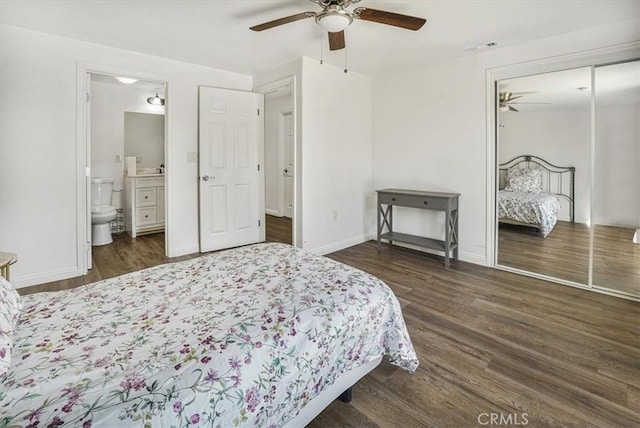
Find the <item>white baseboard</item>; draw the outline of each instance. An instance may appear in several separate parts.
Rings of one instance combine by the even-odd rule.
[[[331,253],[337,251],[365,242],[369,240],[369,235],[365,234],[364,234],[333,243],[312,249],[307,250],[318,255],[323,255]]]
[[[265,214],[277,217],[282,217],[282,216],[278,210],[271,209],[267,208],[265,208]]]
[[[55,271],[15,278],[12,276],[10,283],[16,288],[22,288],[34,285],[44,284],[49,282],[63,280],[84,275],[85,273],[80,271],[77,267],[67,268]]]

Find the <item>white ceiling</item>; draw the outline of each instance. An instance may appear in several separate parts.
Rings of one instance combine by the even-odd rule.
[[[319,59],[321,48],[319,29],[311,18],[261,32],[250,31],[248,27],[274,19],[306,11],[319,11],[319,6],[308,0],[246,0],[224,1],[113,0],[109,1],[75,0],[0,0],[0,22],[7,24],[143,53],[180,60],[244,74],[256,73],[303,56]],[[640,17],[640,0],[492,0],[388,1],[364,0],[357,5],[427,18],[425,27],[416,32],[365,21],[355,21],[346,31],[348,68],[371,75],[398,67],[413,67],[472,54],[463,48],[493,41],[497,42],[499,48],[587,28],[611,24]],[[324,34],[324,61],[344,66],[344,51],[328,52]]]

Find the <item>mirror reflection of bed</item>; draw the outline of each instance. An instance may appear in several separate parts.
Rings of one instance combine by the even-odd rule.
[[[530,155],[521,155],[499,165],[498,215],[499,221],[499,250],[498,260],[500,264],[580,283],[586,283],[588,270],[589,228],[583,223],[575,222],[575,168],[571,166],[557,166],[539,157]]]
[[[593,68],[595,88],[594,107],[592,112],[592,67],[586,67],[502,80],[497,84],[497,179],[496,208],[497,222],[497,265],[559,280],[563,282],[633,296],[640,297],[640,244],[633,242],[640,224],[640,131],[636,123],[640,106],[640,61]]]

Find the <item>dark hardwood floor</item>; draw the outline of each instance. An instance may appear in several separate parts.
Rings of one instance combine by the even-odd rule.
[[[501,225],[498,236],[498,260],[499,264],[576,282],[582,284],[588,284],[590,229],[584,224],[558,221],[553,231],[545,238],[538,235],[535,229],[521,226]],[[635,229],[596,225],[594,229],[593,254],[593,285],[634,295],[640,297],[640,244],[633,244],[632,239]]]
[[[266,215],[266,242],[279,242],[288,244],[292,244],[292,219],[285,217],[277,217],[269,215]]]
[[[384,246],[379,253],[373,240],[333,253],[329,257],[379,276],[391,287],[401,303],[405,320],[421,364],[413,375],[384,362],[355,385],[352,403],[333,402],[309,427],[425,427],[448,428],[494,426],[486,423],[493,417],[507,421],[500,426],[557,427],[637,427],[640,420],[640,304],[633,302],[462,262],[453,262],[450,269],[444,270],[442,258],[398,247]],[[136,241],[137,247],[128,249],[126,255],[118,255],[118,250],[93,251],[97,277],[164,262],[157,238],[152,235]],[[68,288],[69,283],[48,284],[44,289]]]

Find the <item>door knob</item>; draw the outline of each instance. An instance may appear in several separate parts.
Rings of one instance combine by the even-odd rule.
[[[215,177],[206,175],[205,175],[200,178],[204,181],[208,181],[210,179],[215,179]]]

